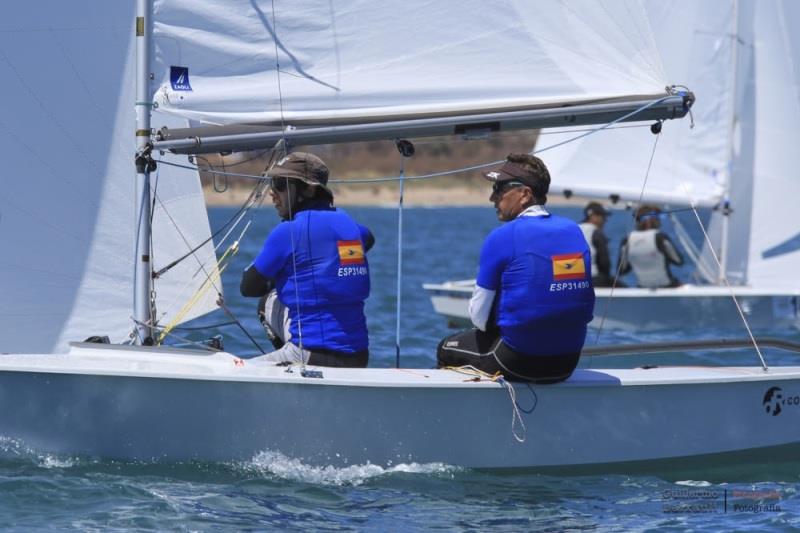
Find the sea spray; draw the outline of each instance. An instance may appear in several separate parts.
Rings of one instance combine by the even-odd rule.
[[[343,486],[358,486],[371,479],[398,473],[434,475],[454,473],[463,469],[442,463],[401,463],[385,467],[369,463],[339,467],[328,465],[321,466],[306,464],[301,460],[288,457],[278,452],[266,450],[259,453],[250,461],[240,465],[244,470],[277,477],[286,480],[313,484]]]

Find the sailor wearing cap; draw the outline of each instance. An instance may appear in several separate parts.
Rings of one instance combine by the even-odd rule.
[[[648,288],[655,288],[678,287],[682,283],[671,273],[670,264],[682,265],[684,261],[682,256],[667,235],[660,231],[660,218],[661,211],[657,206],[643,205],[636,210],[636,230],[632,232],[621,242],[620,253],[620,274],[625,274],[633,270],[637,278],[638,286]]]
[[[327,186],[329,170],[320,158],[310,153],[295,152],[280,161],[269,171],[271,199],[283,221],[269,234],[260,253],[243,274],[240,287],[242,295],[250,297],[263,297],[259,306],[259,314],[276,350],[259,358],[278,363],[303,361],[309,365],[350,367],[366,367],[368,360],[368,340],[364,303],[370,292],[369,268],[366,253],[374,243],[374,238],[367,228],[357,223],[345,212],[333,206],[333,193]]]
[[[444,338],[438,346],[437,357],[439,367],[471,365],[488,373],[500,372],[508,379],[547,383],[565,380],[576,367],[585,338],[587,325],[591,321],[595,299],[590,274],[590,256],[588,246],[578,225],[573,221],[550,214],[544,207],[550,182],[549,172],[540,158],[527,154],[510,154],[503,166],[483,175],[493,183],[491,196],[499,221],[506,222],[488,235],[482,247],[476,286],[469,305],[469,313],[475,328]]]
[[[584,210],[584,219],[579,225],[584,237],[589,245],[592,259],[591,266],[591,274],[594,287],[610,287],[613,283],[613,278],[610,273],[611,266],[610,255],[608,249],[608,239],[602,230],[610,213],[599,202],[589,202]]]

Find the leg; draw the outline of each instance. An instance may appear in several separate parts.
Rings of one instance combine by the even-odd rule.
[[[291,337],[288,310],[280,301],[277,296],[277,292],[274,289],[259,301],[258,315],[267,336],[276,350],[280,350]]]
[[[499,340],[499,334],[483,332],[475,327],[455,334],[442,340],[437,349],[437,364],[439,368],[449,366],[472,366],[478,369],[491,374],[501,370],[492,354],[493,349]]]
[[[566,379],[572,374],[578,363],[581,354],[569,354],[554,356],[543,355],[537,356],[525,356],[517,353],[501,341],[493,352],[494,357],[506,379],[510,381],[529,381],[541,384],[555,383]]]
[[[310,356],[310,352],[304,349],[302,350],[291,342],[285,342],[281,348],[267,354],[252,358],[251,361],[262,361],[276,363],[295,363],[308,362]]]

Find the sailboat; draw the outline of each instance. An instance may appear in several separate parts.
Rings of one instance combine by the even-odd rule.
[[[787,3],[758,6],[751,2],[718,1],[694,4],[679,14],[659,1],[647,5],[667,73],[689,83],[699,100],[692,110],[695,125],[690,130],[688,121],[663,131],[654,150],[654,139],[632,129],[621,129],[590,137],[543,152],[555,177],[551,192],[598,199],[619,205],[642,202],[668,205],[672,209],[709,208],[708,240],[696,251],[680,225],[678,237],[697,266],[693,281],[677,288],[647,289],[633,287],[595,288],[598,299],[594,328],[644,331],[702,329],[712,326],[741,331],[744,318],[752,329],[800,328],[800,289],[794,276],[800,266],[800,237],[796,225],[787,221],[788,199],[800,195],[800,181],[793,178],[797,155],[788,142],[800,116],[796,79],[786,82],[787,73],[797,72],[800,42],[790,29],[797,19],[796,7]],[[468,321],[467,303],[474,286],[474,279],[425,284],[435,310],[457,325]],[[575,133],[543,136],[542,147],[556,145]],[[628,146],[622,154],[614,148]]]
[[[543,3],[535,11],[518,2],[459,2],[457,8],[447,3],[406,2],[401,10],[362,0],[339,2],[308,0],[278,7],[267,1],[198,2],[186,0],[70,3],[53,0],[21,4],[0,22],[0,68],[8,86],[0,123],[10,179],[2,194],[4,320],[0,324],[0,435],[44,452],[154,461],[248,459],[267,449],[314,464],[437,462],[480,468],[617,469],[700,460],[791,457],[800,444],[800,367],[642,367],[630,369],[579,369],[567,382],[543,386],[470,376],[446,369],[378,368],[352,369],[273,366],[210,347],[189,349],[159,343],[164,326],[207,312],[220,289],[214,285],[222,268],[208,239],[210,233],[199,198],[198,177],[184,155],[363,139],[470,133],[571,124],[605,124],[620,120],[662,120],[686,116],[693,99],[688,91],[668,89],[644,10],[638,1]],[[197,297],[210,285],[215,297]],[[191,310],[174,302],[195,302]]]

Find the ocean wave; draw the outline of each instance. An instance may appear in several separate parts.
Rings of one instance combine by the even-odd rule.
[[[259,453],[249,461],[240,465],[243,470],[276,477],[292,481],[323,485],[344,486],[342,485],[358,486],[369,480],[393,474],[415,474],[434,475],[451,474],[464,469],[442,463],[401,463],[385,467],[369,463],[339,467],[331,465],[320,466],[308,464],[299,459],[290,458],[278,452],[266,450]]]
[[[54,454],[40,452],[26,444],[25,442],[19,439],[4,436],[0,436],[0,460],[27,460],[36,465],[43,468],[72,468],[77,462],[77,458],[68,455],[62,456]]]

